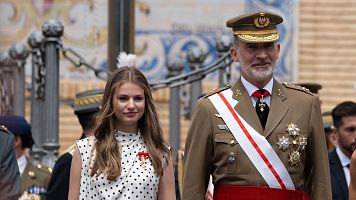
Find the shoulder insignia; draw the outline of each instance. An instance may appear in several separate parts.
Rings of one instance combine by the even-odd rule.
[[[10,133],[6,126],[0,124],[0,130],[3,132]]]
[[[314,95],[313,93],[309,91],[310,90],[306,88],[301,86],[292,84],[285,82],[283,82],[283,85],[288,88],[297,90],[302,91],[310,95]]]
[[[226,85],[226,86],[213,90],[210,91],[203,96],[203,98],[206,98],[212,95],[225,90],[231,88],[231,86],[230,85]]]
[[[62,152],[59,156],[63,156],[61,155],[68,153],[73,156],[75,149],[76,143],[73,143],[73,144],[69,146],[66,150]]]

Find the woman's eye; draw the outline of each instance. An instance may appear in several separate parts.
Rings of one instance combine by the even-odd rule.
[[[143,100],[143,97],[139,96],[134,98],[135,101],[139,101]]]
[[[119,97],[117,98],[121,101],[125,101],[129,99],[126,97],[120,96],[122,97]]]

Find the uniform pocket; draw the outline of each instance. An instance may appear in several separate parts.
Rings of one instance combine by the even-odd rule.
[[[214,163],[216,164],[217,168],[217,173],[236,173],[237,167],[237,145],[236,141],[233,136],[230,132],[224,131],[226,132],[219,132],[215,134],[215,146]]]

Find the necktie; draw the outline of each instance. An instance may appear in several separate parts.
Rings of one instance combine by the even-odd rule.
[[[268,91],[264,89],[259,89],[261,90],[257,90],[251,95],[257,98],[256,106],[255,106],[257,114],[260,120],[261,124],[264,130],[266,124],[269,111],[269,108],[265,101],[265,97],[270,95]]]

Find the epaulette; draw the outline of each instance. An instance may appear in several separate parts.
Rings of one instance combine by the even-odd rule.
[[[314,95],[313,93],[309,91],[310,90],[306,88],[301,86],[292,84],[285,82],[283,82],[283,85],[288,88],[297,90],[302,91],[310,95]]]
[[[0,126],[1,133],[2,132],[10,133],[8,129],[5,127],[7,126],[1,125]]]
[[[75,149],[76,143],[75,143],[71,145],[67,148],[67,149],[60,154],[60,156],[66,153],[68,153],[73,156]]]
[[[230,85],[226,85],[226,86],[213,90],[210,91],[203,96],[202,97],[202,98],[206,98],[212,95],[225,90],[231,88],[231,86]]]
[[[41,164],[37,164],[37,166],[36,166],[38,170],[39,170],[45,173],[50,174],[52,173],[52,168]]]

